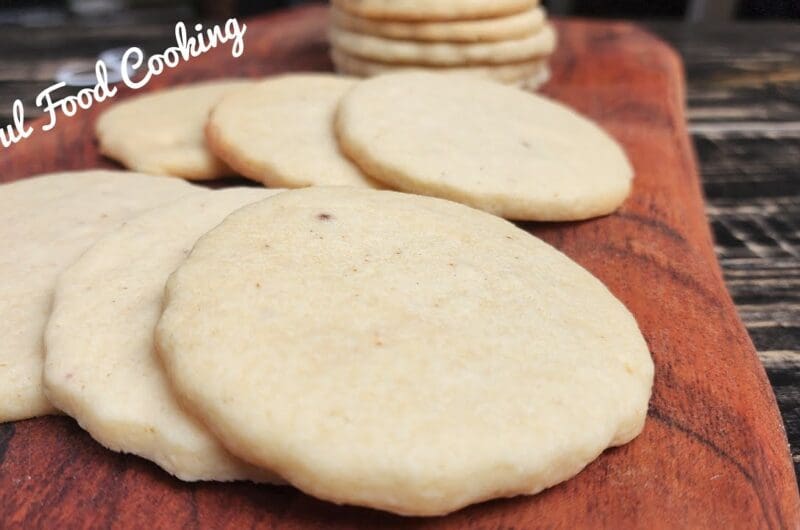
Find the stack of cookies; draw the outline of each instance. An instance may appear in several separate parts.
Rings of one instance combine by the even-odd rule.
[[[538,0],[332,0],[330,37],[332,59],[339,72],[359,76],[370,76],[400,69],[431,69],[444,72],[477,74],[507,83],[537,88],[548,79],[547,60],[556,47],[556,33]]]

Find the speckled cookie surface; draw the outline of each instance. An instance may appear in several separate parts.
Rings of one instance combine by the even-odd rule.
[[[198,241],[191,254],[167,283],[165,310],[156,330],[159,351],[174,388],[235,455],[275,471],[300,489],[332,502],[367,506],[409,515],[439,515],[488,498],[534,493],[574,476],[607,447],[627,443],[643,429],[654,366],[634,318],[600,281],[552,247],[500,218],[449,201],[388,191],[319,187],[289,191],[239,210]]]
[[[484,65],[460,67],[429,67],[417,65],[395,65],[377,62],[353,56],[334,48],[331,51],[331,57],[338,71],[344,74],[362,77],[370,77],[394,72],[412,70],[431,70],[437,73],[448,74],[464,74],[487,78],[508,84],[523,85],[534,90],[549,80],[549,69],[546,61],[540,59],[503,65]]]
[[[333,8],[331,14],[333,25],[349,31],[389,38],[419,41],[472,42],[487,42],[523,38],[540,30],[546,19],[545,10],[539,6],[522,12],[503,17],[484,19],[435,22],[418,21],[412,22],[372,19],[357,16],[337,8]]]
[[[335,6],[347,12],[368,18],[400,20],[453,20],[498,17],[520,12],[538,5],[538,0],[332,0]]]
[[[333,120],[339,100],[355,83],[354,79],[328,74],[292,74],[272,77],[222,100],[211,113],[206,132],[209,145],[215,153],[244,176],[272,187],[296,188],[317,185],[334,185],[376,187],[380,185],[368,178],[340,152],[334,133]]]
[[[351,55],[385,63],[408,63],[435,66],[460,66],[474,64],[502,64],[512,62],[525,61],[548,56],[554,51],[556,44],[556,33],[552,26],[548,24],[535,34],[519,39],[492,42],[470,43],[422,42],[407,40],[398,40],[357,33],[335,28],[330,30],[330,39],[333,46]]]
[[[107,171],[82,172],[50,174],[0,185],[0,321],[0,422],[23,419],[55,411],[44,395],[41,379],[44,353],[43,332],[50,311],[53,291],[58,275],[81,255],[97,238],[114,229],[127,218],[141,211],[176,199],[197,189],[182,180],[123,172]]]
[[[60,276],[56,286],[52,313],[46,329],[46,352],[44,380],[46,394],[56,406],[74,418],[98,441],[112,450],[135,454],[153,461],[170,473],[184,480],[246,480],[269,481],[275,478],[231,456],[203,426],[180,406],[170,389],[154,350],[153,332],[161,313],[164,286],[168,277],[187,255],[198,238],[238,208],[273,195],[278,191],[259,188],[231,188],[218,191],[199,191],[133,218],[97,242]]]
[[[579,220],[607,214],[619,207],[628,195],[632,185],[633,171],[621,146],[596,124],[553,100],[489,81],[465,76],[455,82],[452,76],[413,72],[384,75],[363,81],[343,98],[337,116],[338,137],[343,150],[368,174],[395,189],[458,201],[510,219],[550,221]]]
[[[232,79],[205,82],[175,87],[133,97],[112,106],[100,116],[96,124],[96,133],[102,153],[132,170],[155,174],[171,175],[192,180],[203,180],[229,176],[235,174],[232,170],[209,152],[204,139],[204,126],[210,110],[225,94],[247,86],[247,80]]]

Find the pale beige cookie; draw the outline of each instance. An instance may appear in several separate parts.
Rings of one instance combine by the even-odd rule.
[[[370,19],[351,14],[334,7],[331,12],[332,24],[336,27],[354,32],[395,39],[422,41],[471,42],[497,41],[522,38],[535,33],[541,29],[546,19],[546,13],[543,8],[537,7],[518,13],[503,17],[483,19],[448,21],[428,21],[410,22]]]
[[[437,73],[448,74],[466,74],[479,76],[510,84],[524,84],[534,89],[545,83],[549,77],[547,64],[546,60],[539,59],[525,62],[500,65],[482,65],[462,67],[430,67],[415,65],[394,65],[372,61],[350,55],[333,48],[331,52],[331,58],[338,71],[345,74],[363,77],[369,77],[394,72],[409,70],[431,70]]]
[[[473,64],[503,64],[513,62],[527,61],[548,56],[554,51],[556,44],[556,33],[552,26],[548,24],[535,34],[521,39],[482,43],[471,43],[419,42],[407,40],[395,40],[331,28],[330,39],[333,46],[351,55],[385,63],[410,64],[437,66],[461,66]]]
[[[367,18],[422,21],[437,20],[454,20],[497,17],[505,16],[527,10],[539,4],[539,0],[332,0],[333,5],[347,12]]]
[[[335,185],[380,187],[368,178],[340,152],[334,135],[333,120],[337,105],[342,95],[354,85],[355,80],[339,76],[309,73],[284,75],[269,78],[247,89],[225,98],[212,110],[206,130],[209,145],[213,152],[244,176],[269,186],[292,188],[320,185]]]
[[[184,480],[228,480],[245,479],[268,481],[275,479],[230,455],[200,423],[184,411],[173,395],[154,351],[153,332],[162,310],[164,286],[168,277],[185,258],[198,238],[238,208],[273,195],[278,191],[259,188],[232,188],[219,191],[202,191],[141,214],[98,241],[60,276],[56,287],[52,313],[46,329],[45,392],[53,404],[74,418],[99,442],[112,450],[135,454],[153,461],[170,473]]]
[[[455,200],[510,219],[549,221],[581,220],[610,213],[622,204],[631,189],[633,171],[622,148],[596,124],[555,101],[510,87],[465,75],[456,82],[452,76],[413,72],[384,75],[363,81],[344,97],[339,107],[337,129],[342,148],[366,173],[396,189]]]
[[[491,498],[534,493],[572,477],[608,447],[627,443],[643,429],[653,377],[653,363],[633,316],[596,278],[549,245],[495,216],[441,199],[368,189],[319,187],[285,192],[234,213],[201,240],[167,283],[165,309],[156,331],[159,352],[175,389],[234,454],[276,472],[306,493],[338,503],[362,505],[409,515],[439,515]]]
[[[101,152],[105,155],[118,161],[130,169],[147,173],[170,175],[193,180],[204,180],[234,175],[233,171],[209,152],[206,146],[203,133],[208,114],[213,106],[225,94],[247,86],[248,80],[228,79],[191,84],[133,97],[112,106],[99,117],[95,128]]]
[[[57,276],[76,259],[99,237],[117,227],[122,221],[141,211],[170,201],[199,189],[181,180],[116,171],[89,171],[51,174],[0,185],[0,308],[0,422],[23,419],[54,412],[42,389],[43,333],[51,307],[52,295]]]
[[[551,72],[549,67],[546,63],[540,70],[529,77],[523,79],[516,83],[509,83],[523,89],[533,91],[537,91],[550,81],[551,77]]]

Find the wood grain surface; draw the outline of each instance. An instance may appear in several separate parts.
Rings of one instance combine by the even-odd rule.
[[[800,24],[772,23],[693,26],[662,22],[651,27],[676,46],[683,56],[689,82],[688,101],[690,129],[699,159],[706,198],[706,211],[715,236],[716,250],[730,292],[765,367],[777,398],[792,449],[796,475],[800,470],[800,163],[800,31]]]
[[[0,426],[0,526],[5,528],[68,527],[148,527],[379,528],[385,527],[496,528],[797,528],[800,524],[800,500],[775,399],[746,332],[725,289],[713,249],[683,111],[684,91],[680,61],[672,50],[646,32],[627,24],[560,23],[561,41],[547,93],[598,120],[625,146],[638,173],[632,196],[617,214],[593,221],[550,225],[526,224],[522,226],[555,245],[602,279],[636,316],[656,362],[656,381],[644,434],[629,445],[608,451],[577,477],[539,495],[484,503],[438,519],[407,519],[368,510],[336,506],[312,499],[290,488],[231,484],[182,484],[146,461],[104,450],[67,418],[49,417]],[[233,60],[227,49],[219,49],[153,81],[147,89],[222,75],[262,75],[289,70],[327,70],[324,10],[314,6],[249,22],[245,57]],[[46,171],[111,165],[99,157],[90,132],[97,109],[60,122],[54,131],[39,134],[0,154],[0,180],[7,181]]]

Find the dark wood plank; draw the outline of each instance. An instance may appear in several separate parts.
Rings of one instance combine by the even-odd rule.
[[[339,507],[316,501],[289,488],[260,487],[243,484],[182,484],[140,459],[113,454],[98,447],[67,418],[43,418],[0,427],[0,519],[21,527],[69,524],[85,527],[138,526],[334,528],[377,527],[500,528],[797,528],[800,524],[800,503],[780,418],[761,364],[726,292],[715,258],[683,112],[684,93],[679,59],[657,39],[627,24],[562,23],[561,46],[554,63],[554,79],[546,91],[601,122],[627,148],[638,173],[633,195],[617,214],[589,222],[552,225],[529,224],[524,227],[551,242],[601,278],[636,315],[656,362],[656,381],[647,424],[641,437],[624,447],[608,451],[575,478],[534,497],[490,502],[438,519],[404,519],[366,510]],[[234,61],[225,50],[203,57],[151,84],[150,89],[177,82],[228,74],[263,75],[280,70],[329,69],[324,38],[325,12],[313,7],[251,22],[247,56]],[[53,169],[90,167],[103,164],[90,137],[94,109],[3,153],[0,159],[0,180],[10,180]]]
[[[716,248],[731,293],[766,368],[778,400],[792,447],[796,470],[800,478],[800,374],[800,301],[797,296],[800,271],[800,81],[800,25],[770,23],[712,27],[657,24],[655,30],[672,42],[684,56],[689,79],[688,103],[691,128],[702,169],[708,216],[715,234]]]

